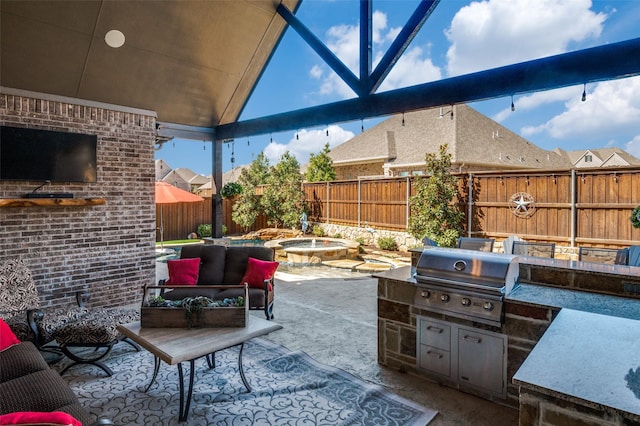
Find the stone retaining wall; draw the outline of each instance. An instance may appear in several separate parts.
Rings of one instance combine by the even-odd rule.
[[[377,246],[378,240],[382,237],[390,237],[395,240],[399,251],[405,252],[412,248],[418,247],[422,247],[422,242],[406,232],[384,230],[380,230],[364,227],[355,227],[326,223],[311,223],[310,230],[314,226],[318,226],[322,228],[327,236],[332,237],[339,233],[342,238],[355,240],[362,239],[365,245]],[[555,245],[555,258],[577,260],[578,258],[578,247],[572,247]],[[495,241],[493,252],[503,253],[503,246],[502,241]]]

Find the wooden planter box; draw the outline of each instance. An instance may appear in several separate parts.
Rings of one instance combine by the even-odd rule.
[[[241,307],[215,307],[205,308],[200,314],[194,314],[191,323],[191,328],[212,327],[210,328],[225,327],[245,327],[248,322],[248,309],[249,305],[248,294],[248,289],[246,285],[240,285],[236,286],[197,286],[204,288],[222,288],[226,289],[235,288],[244,288],[244,294],[245,306]],[[145,286],[143,300],[141,310],[141,326],[151,328],[189,328],[186,310],[181,307],[159,307],[149,306],[148,300],[152,297],[150,290],[173,288],[185,288],[182,286]]]

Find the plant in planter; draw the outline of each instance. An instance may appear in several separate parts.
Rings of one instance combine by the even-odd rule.
[[[185,309],[185,314],[187,321],[187,327],[190,328],[197,326],[202,322],[202,315],[205,308],[212,307],[244,307],[244,298],[240,296],[236,298],[226,298],[219,301],[215,301],[205,296],[196,296],[194,297],[187,297],[175,303],[175,307],[181,307]]]
[[[162,296],[155,296],[148,299],[148,305],[152,307],[169,307],[173,305],[174,304],[170,301],[165,300]]]
[[[632,212],[630,219],[634,228],[640,228],[640,206],[639,204]]]

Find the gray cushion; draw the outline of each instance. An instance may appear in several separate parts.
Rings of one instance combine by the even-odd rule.
[[[264,307],[265,293],[262,289],[250,288],[248,289],[249,305],[250,309],[258,309]],[[222,300],[226,298],[236,298],[240,296],[244,296],[244,288],[229,288],[231,289],[224,290],[216,295],[215,300]]]
[[[197,285],[195,286],[182,286],[178,288],[175,288],[170,291],[164,291],[163,298],[167,300],[181,300],[187,297],[205,296],[213,299],[222,291],[219,289],[199,289]]]

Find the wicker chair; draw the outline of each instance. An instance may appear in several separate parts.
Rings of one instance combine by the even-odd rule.
[[[580,247],[578,260],[582,261],[600,263],[610,264],[627,265],[629,262],[629,248],[615,249],[592,247]]]
[[[117,324],[135,321],[139,319],[138,309],[118,308],[95,308],[90,310],[85,306],[89,299],[89,292],[76,292],[76,304],[60,308],[41,308],[37,289],[28,267],[22,259],[11,259],[0,264],[0,316],[10,327],[21,341],[31,341],[41,351],[49,355],[46,360],[51,363],[59,360],[65,355],[73,361],[63,372],[71,366],[79,364],[92,364],[99,367],[109,375],[113,374],[111,370],[99,361],[108,354],[114,344],[125,339],[116,329]],[[105,348],[104,350],[85,355],[79,355],[71,348],[75,347]],[[127,340],[137,351],[140,347]]]
[[[465,237],[460,237],[458,240],[458,248],[472,250],[489,252],[493,252],[494,239],[485,238]]]
[[[537,257],[550,258],[555,258],[555,243],[545,243],[518,241],[514,241],[512,248],[512,254],[517,255]]]

